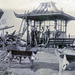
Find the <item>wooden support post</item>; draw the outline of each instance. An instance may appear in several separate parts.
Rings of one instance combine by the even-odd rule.
[[[64,20],[63,22],[63,32],[64,30]]]
[[[23,57],[19,57],[19,62],[21,65],[21,58]]]
[[[61,20],[61,32],[62,30],[62,18]]]
[[[57,31],[57,20],[55,20],[55,31]],[[56,42],[55,42],[55,48],[57,47]],[[55,34],[55,38],[57,38]],[[56,41],[56,40],[55,41]]]
[[[30,34],[30,46],[31,46],[32,39],[31,38],[32,38]],[[32,30],[32,19],[31,21],[31,32]]]
[[[36,31],[35,23],[36,24],[35,20],[34,19],[34,31],[35,31]],[[34,38],[35,40],[35,45],[37,45],[37,41],[36,37]],[[35,32],[34,33],[35,36],[36,36]]]
[[[46,43],[46,39],[47,39],[45,34],[44,33],[45,37],[44,35],[45,40],[44,38],[44,43]],[[44,23],[44,30],[46,30],[45,20]]]
[[[29,24],[27,19],[27,46],[29,42],[28,36],[29,38],[29,29],[28,31]]]
[[[39,32],[41,29],[41,20],[39,23]],[[40,34],[39,35],[39,43],[41,43]]]
[[[41,29],[41,20],[39,23],[39,32]]]
[[[67,35],[67,21],[65,21],[65,38],[67,38],[66,33]]]
[[[58,30],[60,30],[60,26],[59,21],[58,19]]]
[[[55,28],[57,31],[57,20],[55,20]]]

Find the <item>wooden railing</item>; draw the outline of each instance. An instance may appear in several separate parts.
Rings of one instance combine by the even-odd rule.
[[[49,40],[49,44],[52,45],[64,45],[68,44],[69,45],[74,43],[75,38],[50,38]]]

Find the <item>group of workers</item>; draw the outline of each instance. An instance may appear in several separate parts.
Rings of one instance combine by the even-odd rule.
[[[38,43],[46,43],[48,38],[50,38],[50,28],[49,30],[48,25],[46,31],[44,31],[44,27],[42,27],[42,31],[40,32],[41,31],[37,31],[37,30],[34,26],[31,30],[31,46],[33,47]],[[40,38],[41,33],[42,35]]]
[[[42,44],[48,43],[50,37],[51,38],[58,38],[61,34],[61,32],[57,30],[56,29],[56,28],[53,29],[55,30],[51,32],[48,25],[47,27],[46,25],[46,31],[44,27],[42,27],[42,30],[38,31],[37,32],[37,28],[33,27],[31,31],[31,46],[35,46],[37,42],[38,43],[44,43]],[[41,37],[41,35],[42,35],[42,36]],[[52,35],[52,36],[51,37],[51,35]]]
[[[47,27],[46,25],[46,31],[44,27],[43,26],[39,32],[36,27],[32,26],[31,29],[31,34],[30,32],[31,36],[30,34],[31,38],[29,36],[28,38],[30,42],[28,43],[32,45],[30,46],[33,47],[37,45],[38,44],[44,43],[43,44],[47,43],[49,39],[51,36],[50,37],[51,33],[51,32],[48,25]],[[8,37],[8,33],[7,31],[5,37]],[[55,32],[56,32],[56,31],[55,30]],[[54,33],[53,34],[54,36]]]

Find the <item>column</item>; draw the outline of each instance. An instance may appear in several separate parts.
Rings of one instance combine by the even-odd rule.
[[[56,37],[57,38],[56,34],[57,28],[57,20],[55,20],[55,35],[54,33],[55,39]],[[56,38],[55,40],[55,48],[57,48],[56,41]]]
[[[57,20],[55,20],[55,30],[57,30]]]
[[[39,23],[39,32],[41,29],[41,20]]]
[[[63,30],[62,27],[63,29],[62,24],[62,18],[61,21],[61,31]]]
[[[65,21],[65,38],[67,38],[66,33],[67,35],[67,21]]]
[[[39,21],[39,31],[41,31],[41,21]],[[41,43],[40,34],[39,32],[39,43]]]
[[[29,23],[27,19],[27,46],[29,43],[29,29],[28,31]]]
[[[30,23],[31,27],[31,31],[32,31],[32,20],[30,20],[31,22]],[[31,37],[31,33],[30,34],[30,46],[32,41]]]

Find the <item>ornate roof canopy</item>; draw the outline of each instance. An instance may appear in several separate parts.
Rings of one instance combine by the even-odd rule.
[[[25,18],[24,19],[26,18],[32,20],[39,21],[50,20],[54,20],[58,19],[63,20],[75,20],[75,17],[72,16],[67,14],[62,11],[58,10],[57,7],[56,7],[54,2],[48,2],[44,3],[41,3],[37,8],[32,11],[27,13],[28,14],[16,14],[15,12],[15,16],[18,18],[23,18],[21,19]]]

